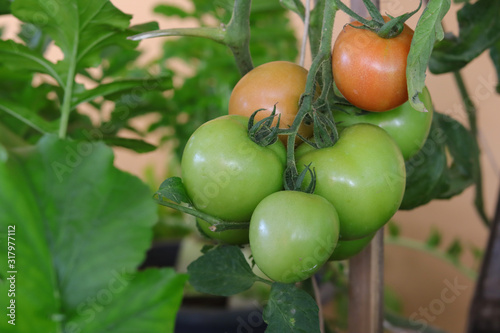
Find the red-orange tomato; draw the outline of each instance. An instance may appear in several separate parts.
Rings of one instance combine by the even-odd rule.
[[[260,120],[270,115],[276,104],[276,114],[281,114],[280,124],[280,128],[288,128],[292,125],[299,108],[299,100],[305,89],[308,71],[299,65],[285,61],[274,61],[258,66],[243,76],[233,89],[229,102],[229,114],[235,114],[250,117],[257,109],[266,109],[257,114],[256,121]],[[312,136],[313,126],[303,123],[299,128],[298,133],[307,138]],[[287,136],[280,136],[281,141],[286,145]]]
[[[380,112],[390,110],[402,104],[408,100],[406,77],[406,71],[407,59],[414,31],[406,25],[399,36],[392,38],[383,38],[371,31],[364,29],[358,29],[346,24],[337,38],[332,51],[332,67],[334,79],[338,89],[348,101],[359,108],[369,111]],[[362,26],[357,20],[351,25]],[[384,16],[385,21],[389,19]]]

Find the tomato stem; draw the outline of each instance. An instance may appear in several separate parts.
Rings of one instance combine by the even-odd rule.
[[[318,71],[322,65],[331,69],[331,50],[333,27],[336,13],[338,9],[335,3],[329,3],[325,2],[324,7],[324,13],[322,25],[322,32],[319,50],[312,62],[307,78],[305,91],[301,98],[300,108],[291,127],[291,132],[287,139],[287,167],[284,174],[284,180],[285,188],[289,190],[300,190],[296,188],[296,181],[299,175],[296,167],[294,151],[295,149],[295,141],[299,127],[307,114],[311,112],[316,89],[316,79]],[[331,90],[331,84],[324,86],[324,90]],[[323,91],[321,96],[326,96],[329,91]]]
[[[155,195],[154,200],[159,204],[182,212],[196,217],[201,219],[205,221],[211,225],[210,230],[215,232],[219,232],[228,230],[241,229],[249,229],[249,222],[239,222],[225,221],[208,214],[202,212],[191,207],[175,203],[171,201],[164,201],[161,196]]]
[[[226,29],[225,44],[230,48],[232,52],[241,75],[242,76],[253,69],[253,65],[249,47],[250,35],[250,18],[251,0],[235,0],[232,16],[228,24]]]
[[[477,142],[478,137],[477,120],[476,116],[477,112],[476,108],[470,97],[461,74],[460,71],[455,71],[453,74],[464,104],[468,118],[470,130]],[[474,156],[473,161],[473,176],[475,184],[475,199],[474,201],[477,212],[486,227],[490,227],[491,222],[486,213],[484,205],[483,193],[482,178],[479,156]]]

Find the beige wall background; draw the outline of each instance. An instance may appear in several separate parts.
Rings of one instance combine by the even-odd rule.
[[[468,308],[474,289],[474,282],[463,275],[455,268],[426,254],[397,246],[387,245],[385,249],[385,282],[388,287],[398,293],[404,301],[404,310],[406,314],[451,332],[464,332],[468,313]],[[455,238],[461,239],[465,251],[464,263],[472,266],[474,262],[467,248],[473,245],[484,249],[487,239],[487,230],[482,224],[473,207],[474,189],[470,188],[462,194],[450,200],[436,201],[412,211],[399,212],[393,217],[401,228],[403,236],[418,239],[425,239],[433,228],[441,229],[443,236],[443,249]],[[500,122],[500,96],[493,91],[497,81],[495,70],[487,54],[484,54],[465,68],[463,72],[467,87],[478,111],[478,122],[480,130],[484,184],[484,193],[488,215],[493,216],[499,184],[500,151],[496,145],[500,140],[500,133],[497,129]],[[193,8],[190,0],[165,1],[155,0],[112,0],[115,6],[127,13],[133,15],[132,24],[136,24],[154,20],[159,22],[161,28],[194,26],[195,22],[190,20],[167,20],[162,16],[153,14],[152,10],[157,4],[164,3],[174,4],[186,9]],[[452,75],[448,74],[437,76],[428,73],[427,84],[430,90],[436,110],[443,112],[466,124],[466,115]],[[121,149],[116,150],[116,166],[143,177],[144,168],[155,163],[166,163],[169,147],[163,147],[152,153],[137,155]],[[382,10],[392,15],[397,15],[413,9],[418,5],[418,1],[381,0]],[[141,61],[151,61],[159,51],[163,39],[152,39],[141,42],[140,48],[145,51]],[[443,22],[447,31],[457,33],[456,11],[461,7],[454,4]],[[0,26],[6,26],[4,37],[12,37],[17,31],[18,27],[14,18],[0,17]],[[443,302],[443,294],[449,283],[458,284],[461,288],[452,302]],[[334,33],[335,37],[348,19],[345,15],[340,13],[336,20]],[[301,21],[291,13],[290,16],[299,37],[303,28]],[[409,19],[408,25],[414,29],[417,18]],[[50,56],[54,60],[61,56],[55,49]],[[155,142],[159,136],[153,135],[149,141]],[[306,68],[310,63],[310,57],[306,57]],[[426,308],[428,315],[423,314]]]

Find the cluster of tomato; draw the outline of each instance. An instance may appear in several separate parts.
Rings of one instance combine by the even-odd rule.
[[[373,236],[398,210],[405,191],[405,160],[420,149],[428,134],[432,116],[432,106],[427,89],[420,96],[429,111],[425,113],[414,110],[407,101],[405,68],[411,34],[403,32],[400,36],[386,40],[369,31],[346,26],[335,44],[332,60],[334,78],[339,91],[353,106],[332,112],[340,134],[337,142],[331,147],[317,149],[306,143],[296,142],[295,161],[299,172],[308,166],[315,169],[316,181],[314,193],[283,190],[283,173],[287,166],[286,135],[268,146],[260,146],[248,136],[248,118],[258,109],[268,110],[257,113],[257,117],[269,116],[273,108],[281,115],[280,128],[290,128],[298,111],[300,98],[305,89],[307,70],[293,63],[281,61],[264,64],[247,73],[234,88],[229,101],[229,114],[205,123],[196,130],[187,143],[181,162],[184,185],[196,209],[227,221],[249,223],[249,228],[212,232],[208,222],[198,219],[199,230],[206,236],[230,244],[249,244],[256,264],[272,280],[288,283],[300,281],[312,275],[328,260],[343,260],[358,252],[369,243]],[[312,137],[313,125],[302,123],[298,132],[303,138]],[[387,42],[396,45],[388,50]],[[393,69],[399,66],[402,72]]]

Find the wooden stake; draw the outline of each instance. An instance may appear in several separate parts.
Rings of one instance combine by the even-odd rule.
[[[348,327],[350,333],[383,333],[383,228],[377,232],[377,233],[369,245],[360,253],[349,260],[349,281],[350,285],[349,290]]]

